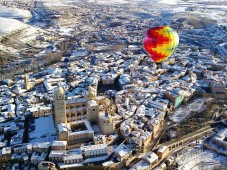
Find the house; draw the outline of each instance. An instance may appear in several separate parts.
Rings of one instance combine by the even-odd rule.
[[[83,160],[83,155],[82,155],[80,150],[76,150],[72,151],[71,150],[67,151],[55,150],[53,151],[51,151],[49,155],[49,160],[53,162],[63,162],[65,164],[69,164],[82,162]]]
[[[212,140],[214,144],[219,145],[217,146],[224,148],[222,149],[227,150],[227,129],[224,129],[220,131]]]
[[[53,162],[63,162],[63,156],[68,152],[61,150],[63,151],[59,150],[52,150],[49,155],[49,160]]]
[[[54,150],[66,150],[67,146],[67,141],[53,141],[51,145],[51,149]]]
[[[157,154],[161,160],[164,156],[165,158],[169,152],[169,148],[166,146],[162,146],[158,149]]]
[[[226,85],[222,83],[216,82],[210,82],[210,86],[209,86],[212,93],[224,93],[226,88]]]
[[[130,170],[150,170],[150,166],[149,163],[143,160],[141,160],[138,162],[129,169]]]
[[[115,149],[115,151],[114,152],[117,157],[118,161],[122,161],[126,159],[131,155],[132,151],[133,150],[126,145],[122,143]]]
[[[164,94],[165,98],[166,98],[172,103],[174,108],[178,107],[180,105],[184,98],[184,96],[180,94],[178,94],[173,91],[174,92],[168,92]]]
[[[22,144],[14,145],[13,150],[15,151],[13,152],[19,154],[27,152],[28,153],[32,153],[32,149],[33,145],[29,143],[24,143]]]
[[[150,167],[154,166],[158,161],[159,157],[153,152],[147,152],[141,159],[149,163]]]
[[[31,157],[30,161],[32,165],[38,165],[40,162],[45,160],[47,156],[47,153],[43,152],[42,153],[38,152],[33,152]]]
[[[73,153],[65,155],[63,157],[63,163],[66,164],[78,163],[83,161],[83,155],[79,153],[71,154]]]
[[[57,170],[56,165],[54,163],[46,161],[41,161],[38,165],[38,170]]]
[[[98,145],[94,145],[84,146],[80,147],[81,151],[81,152],[85,158],[93,157],[97,157],[107,155],[108,153],[108,145],[106,144],[96,144]]]
[[[33,151],[42,153],[43,152],[49,152],[50,148],[50,142],[43,142],[41,143],[35,143],[33,146]]]
[[[5,147],[1,150],[0,151],[0,163],[4,163],[9,161],[11,157],[12,152],[11,147]]]

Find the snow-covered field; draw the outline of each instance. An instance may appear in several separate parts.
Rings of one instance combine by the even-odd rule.
[[[28,27],[29,26],[15,19],[12,19],[0,17],[0,36],[7,34],[8,34],[17,30],[19,30],[24,29]]]
[[[0,5],[0,36],[7,34],[8,34],[17,30],[22,30],[20,29],[28,28],[29,26],[19,20],[28,19],[32,17],[31,12],[27,10],[16,8],[7,7],[2,5]]]
[[[36,119],[35,120],[34,124],[35,128],[36,129],[29,134],[30,142],[39,142],[54,141],[52,140],[57,139],[56,130],[54,126],[53,116],[51,115],[44,117],[40,117]]]
[[[78,7],[85,2],[85,8],[89,7],[89,2],[92,8],[94,4],[101,4],[110,6],[112,5],[122,10],[118,15],[124,15],[129,18],[137,17],[143,19],[151,19],[153,24],[149,26],[172,25],[179,26],[180,41],[189,43],[191,45],[201,45],[201,47],[212,48],[211,50],[216,50],[218,54],[226,55],[226,39],[227,35],[223,34],[218,26],[223,25],[227,25],[227,19],[226,15],[227,11],[227,0],[203,0],[199,1],[195,0],[39,0],[42,2],[36,5],[32,18],[31,12],[22,8],[14,6],[8,7],[0,5],[0,37],[4,35],[9,35],[10,40],[14,40],[15,37],[15,43],[27,44],[34,47],[40,47],[44,48],[47,47],[36,40],[37,35],[40,35],[38,28],[42,32],[44,32],[44,27],[48,26],[49,23],[45,23],[45,16],[48,12],[44,9],[52,9],[64,13],[68,6],[74,10]],[[53,20],[53,25],[47,30],[46,34],[57,32],[60,36],[71,35],[71,31],[70,29],[77,21],[75,16],[75,23],[72,14],[72,18],[57,20]],[[214,42],[201,40],[198,44],[199,39],[195,37],[190,37],[190,35],[194,35],[196,29],[201,29],[199,35],[206,33],[203,37],[206,40],[212,36]],[[21,34],[15,35],[11,38],[9,33],[19,32],[23,30]],[[16,51],[25,48],[23,47],[18,47],[14,47]],[[4,43],[0,48],[6,51],[8,47],[4,47]],[[23,2],[32,2],[32,0],[23,0]],[[129,6],[129,11],[123,11],[128,8]],[[218,36],[222,37],[217,40]],[[44,17],[44,20],[39,19]],[[190,28],[193,33],[190,33]],[[57,25],[58,29],[55,29]],[[219,31],[221,35],[218,35]],[[46,37],[41,33],[43,37]],[[13,41],[9,43],[14,43]]]
[[[95,2],[101,4],[125,4],[129,2],[126,0],[88,0],[88,2]]]
[[[200,112],[204,109],[205,109],[204,103],[205,105],[205,100],[203,99],[197,99],[195,100],[191,103],[185,106],[183,106],[179,108],[169,117],[170,119],[171,120],[176,123],[180,122],[191,115],[192,114],[194,113],[192,112]]]
[[[32,17],[30,16],[32,16],[30,11],[22,9],[16,8],[12,8],[1,5],[0,6],[0,17],[10,18],[17,19],[28,19]]]

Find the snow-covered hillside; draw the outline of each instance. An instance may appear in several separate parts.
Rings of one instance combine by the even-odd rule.
[[[11,8],[1,5],[0,6],[0,17],[10,18],[17,19],[27,19],[31,18],[32,15],[31,15],[30,11],[22,9],[15,8]]]
[[[8,34],[14,31],[23,29],[28,27],[29,26],[15,19],[12,19],[0,17],[0,36],[2,36],[6,34]]]

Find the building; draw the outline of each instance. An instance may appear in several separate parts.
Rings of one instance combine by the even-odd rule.
[[[117,74],[112,74],[108,75],[103,75],[102,77],[102,81],[103,85],[113,85],[115,81],[115,79],[117,76]]]
[[[102,134],[107,135],[111,135],[115,133],[115,126],[114,122],[116,118],[116,108],[110,100],[104,96],[96,96],[96,90],[92,87],[90,87],[85,95],[87,100],[87,119],[91,122],[99,123],[98,124],[102,132]]]
[[[120,76],[120,77],[118,81],[119,85],[121,88],[122,90],[124,86],[131,83],[131,77],[127,74],[123,74],[121,75]]]
[[[158,149],[157,154],[160,159],[161,159],[165,157],[166,157],[169,152],[169,150],[167,146],[162,146]]]
[[[98,145],[94,145],[84,146],[80,147],[81,151],[81,152],[84,156],[86,158],[95,157],[104,156],[108,154],[108,145],[106,144],[96,144]]]
[[[97,117],[99,109],[99,107],[98,103],[94,100],[89,100],[87,103],[87,119],[91,122],[97,122]]]
[[[149,130],[153,131],[152,136],[153,139],[156,135],[159,129],[163,124],[164,116],[164,114],[160,113],[162,114],[160,114],[156,117],[152,119],[147,123]]]
[[[63,162],[63,156],[67,154],[67,151],[57,150],[52,150],[49,155],[49,160],[53,162]]]
[[[141,160],[138,162],[129,169],[130,170],[150,170],[150,166],[149,163],[143,160]]]
[[[46,80],[43,81],[45,88],[48,93],[48,94],[52,94],[54,91],[54,90],[57,86],[58,85],[60,84],[61,87],[66,88],[67,88],[67,85],[65,81],[65,78],[60,78],[56,77],[54,78],[50,78],[49,75],[46,79]],[[57,74],[59,74],[58,71],[58,70],[53,71]]]
[[[60,123],[58,124],[59,138],[60,141],[67,141],[69,146],[80,143],[84,143],[88,142],[93,141],[94,133],[94,132],[89,122],[90,121],[85,120],[81,120],[79,121],[71,122],[70,124],[68,123]]]
[[[115,126],[114,121],[119,118],[116,114],[116,106],[109,99],[104,96],[96,96],[97,92],[96,87],[89,86],[87,92],[86,90],[83,94],[85,98],[83,99],[74,100],[74,102],[65,102],[64,90],[60,86],[57,90],[55,95],[54,108],[55,125],[58,127],[59,137],[59,141],[67,141],[70,147],[75,144],[89,142],[93,140],[94,133],[89,122],[93,123],[97,123],[101,130],[103,135],[111,135],[115,133]]]
[[[164,162],[155,168],[152,170],[166,170],[167,168],[167,166]]]
[[[51,146],[51,150],[66,150],[67,148],[67,141],[53,141]]]
[[[72,99],[67,99],[66,102],[66,119],[68,123],[75,121],[87,119],[87,114],[86,103],[86,99],[84,98],[70,98]]]
[[[63,162],[65,164],[78,163],[83,161],[83,156],[80,151],[67,151],[53,150],[55,151],[51,151],[49,155],[49,160],[53,162]]]
[[[133,166],[128,170],[148,170],[152,169],[154,165],[158,162],[158,156],[153,152],[149,152],[147,153],[143,156],[139,162],[138,162]]]
[[[172,103],[174,108],[178,107],[180,105],[184,98],[183,96],[174,92],[169,92],[164,94],[167,99]]]
[[[2,163],[10,161],[11,155],[12,154],[11,147],[4,147],[4,148],[0,150],[0,163]]]
[[[12,170],[20,170],[19,165],[19,163],[14,163],[12,166]]]
[[[55,94],[54,105],[54,114],[55,126],[56,128],[59,123],[67,123],[66,116],[66,105],[65,98],[64,89],[62,87],[58,87]]]
[[[63,156],[63,163],[66,164],[79,163],[83,161],[83,157],[82,154],[78,153],[74,153],[76,154],[68,154]]]
[[[101,112],[103,113],[99,113],[98,122],[98,124],[102,132],[102,134],[106,135],[110,135],[114,134],[115,130],[114,117],[111,115],[107,113],[109,112]]]
[[[41,153],[43,152],[47,152],[45,153],[49,152],[51,143],[49,142],[43,142],[41,143],[42,142],[33,144],[33,151]]]
[[[159,109],[157,110],[163,111],[167,111],[168,107],[168,104],[165,103],[160,101],[149,101],[148,104],[149,107]]]
[[[25,74],[24,79],[25,88],[26,90],[30,90],[31,89],[31,85],[29,81],[29,77],[28,74]]]
[[[40,106],[36,107],[28,108],[28,110],[34,118],[35,117],[47,116],[51,114],[52,114],[52,110],[51,106]]]
[[[147,152],[141,159],[149,163],[150,167],[153,167],[158,161],[159,157],[153,152]]]
[[[227,129],[224,129],[220,131],[212,140],[214,144],[218,145],[218,146],[223,148],[223,149],[227,150]]]
[[[25,144],[22,144],[14,145],[13,150],[15,151],[13,152],[17,154],[26,153],[32,153],[32,151],[33,145],[29,143]]]
[[[222,115],[223,118],[227,120],[227,111],[225,111]]]
[[[176,159],[172,156],[169,156],[166,160],[166,162],[165,162],[167,166],[169,166],[173,164],[175,160]]]
[[[130,148],[126,145],[122,143],[115,149],[114,153],[116,156],[118,160],[118,161],[122,161],[127,159],[128,158],[129,158],[132,153],[132,149]]]
[[[210,82],[210,86],[209,86],[212,93],[224,93],[226,88],[226,85],[218,82]]]
[[[93,142],[95,145],[98,144],[104,144],[108,141],[107,140],[105,135],[95,135],[93,141]]]
[[[47,156],[47,153],[43,152],[41,153],[37,152],[33,152],[31,157],[30,161],[32,165],[38,165],[40,162],[45,160]]]
[[[46,161],[41,161],[38,165],[38,170],[57,170],[56,165],[54,163]]]

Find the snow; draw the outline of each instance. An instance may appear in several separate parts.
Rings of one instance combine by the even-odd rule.
[[[205,101],[202,99],[197,99],[195,100],[191,103],[185,106],[183,106],[179,108],[169,117],[170,119],[171,120],[175,122],[180,122],[186,118],[191,115],[192,112],[200,112],[204,109],[204,105]]]
[[[172,10],[177,13],[180,12],[185,12],[187,7],[176,7],[173,9]]]
[[[0,6],[0,17],[2,17],[14,19],[18,19],[31,18],[32,15],[31,15],[30,11],[16,8],[12,8],[1,5]]]
[[[56,130],[54,126],[53,116],[51,115],[44,117],[40,117],[34,120],[35,130],[31,132],[30,131],[29,137],[31,142],[40,142],[53,141],[56,137]]]
[[[96,4],[96,2],[100,4],[124,4],[128,2],[125,0],[107,0],[109,1],[105,0],[88,0],[88,2],[95,2]]]
[[[218,46],[218,50],[219,50],[221,54],[226,55],[227,55],[227,42],[226,42],[224,43],[223,43]]]
[[[192,170],[199,170],[201,166],[202,165],[204,169],[209,168],[213,166],[218,166],[225,165],[226,167],[227,159],[227,158],[218,154],[208,150],[202,151],[196,153],[196,150],[198,149],[194,149],[189,152],[188,152],[177,158],[178,166],[179,164],[178,169],[181,170],[191,169]]]
[[[171,4],[178,4],[179,2],[179,0],[161,0],[157,2],[160,2],[158,3]]]
[[[11,33],[12,32],[18,30],[23,29],[28,27],[28,25],[24,24],[21,22],[15,19],[12,19],[0,17],[0,36]]]
[[[81,163],[65,164],[63,163],[58,163],[58,165],[61,169],[65,168],[65,169],[69,168],[82,167],[83,167],[83,164]]]
[[[110,155],[109,153],[108,155],[97,157],[92,158],[88,158],[82,163],[87,163],[98,162],[107,160],[107,159]]]
[[[0,44],[0,50],[6,52],[7,53],[11,52],[9,53],[12,53],[17,54],[15,53],[19,54],[19,51],[9,46],[7,46],[7,47]],[[1,28],[0,27],[0,29],[1,29]]]
[[[20,39],[20,41],[25,43],[30,41],[34,39],[35,39],[38,34],[38,31],[39,29],[32,27],[28,27],[30,28],[26,29],[26,31],[25,31]]]

